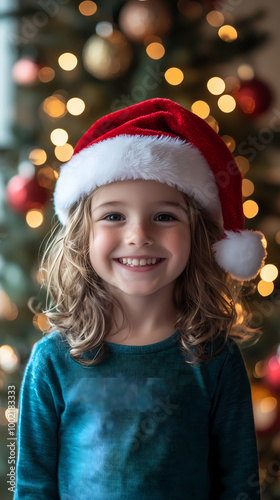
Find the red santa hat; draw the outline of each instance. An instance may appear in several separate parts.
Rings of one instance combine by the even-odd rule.
[[[109,114],[97,120],[79,141],[70,160],[62,165],[54,193],[54,203],[55,211],[61,223],[66,223],[71,206],[91,193],[96,187],[119,180],[138,179],[155,180],[177,188],[196,200],[223,229],[223,237],[213,245],[216,260],[223,269],[237,279],[246,280],[254,278],[262,266],[266,255],[263,233],[244,230],[244,221],[241,186],[242,176],[230,151],[218,134],[201,118],[168,99],[154,98]]]

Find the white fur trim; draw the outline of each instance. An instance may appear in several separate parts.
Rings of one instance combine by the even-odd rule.
[[[62,165],[54,193],[54,201],[55,211],[62,224],[66,223],[69,210],[73,204],[89,194],[97,187],[118,180],[139,179],[154,180],[173,186],[190,195],[208,211],[219,224],[223,225],[222,211],[218,191],[213,172],[201,152],[191,144],[169,136],[140,136],[120,135],[89,146],[73,156],[70,161]]]
[[[220,240],[213,245],[213,248],[216,260],[221,267],[235,278],[241,280],[248,280],[252,279],[257,275],[263,264],[266,255],[266,251],[264,247],[264,236],[261,232],[245,230],[240,232],[229,231],[225,231],[226,238]]]

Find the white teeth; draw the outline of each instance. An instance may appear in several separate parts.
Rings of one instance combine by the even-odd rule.
[[[134,259],[128,258],[121,258],[119,259],[120,263],[131,266],[132,267],[151,265],[152,264],[153,265],[160,261],[160,259],[154,258],[145,259],[143,258],[139,259],[135,258]]]

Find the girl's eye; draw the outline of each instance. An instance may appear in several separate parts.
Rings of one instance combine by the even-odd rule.
[[[123,216],[121,214],[113,213],[112,214],[108,214],[108,215],[104,217],[104,220],[114,221],[114,222],[116,221],[120,221]]]
[[[169,222],[173,220],[176,220],[175,217],[169,214],[160,214],[156,216],[156,220],[157,219],[161,222]]]

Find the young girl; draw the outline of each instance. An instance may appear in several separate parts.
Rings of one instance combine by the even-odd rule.
[[[256,277],[265,257],[262,233],[244,230],[240,173],[230,152],[218,135],[200,118],[168,99],[153,99],[110,114],[97,121],[81,138],[70,161],[63,165],[54,194],[55,210],[62,226],[46,250],[43,261],[50,301],[47,313],[52,327],[44,337],[35,344],[25,370],[20,393],[17,441],[16,491],[13,499],[80,500],[260,500],[258,456],[249,381],[243,358],[237,342],[252,337],[253,331],[246,324],[246,314],[239,297],[240,282]]]

